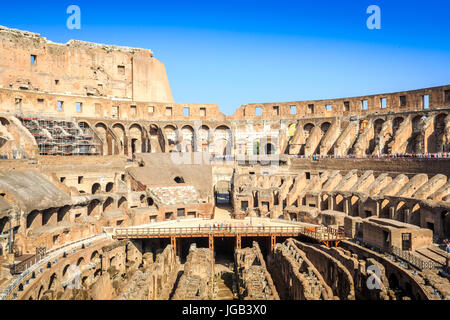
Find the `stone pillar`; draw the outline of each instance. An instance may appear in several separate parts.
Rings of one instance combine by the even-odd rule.
[[[394,220],[395,218],[395,212],[396,214],[395,206],[393,206],[389,208],[389,219],[390,219]]]
[[[409,223],[410,223],[411,217],[411,210],[409,209],[405,209],[404,212],[405,213],[404,216],[404,221],[402,222]]]
[[[345,198],[344,200],[343,198],[344,204],[344,212],[348,215],[350,215],[350,200],[349,198]],[[352,211],[352,216],[354,216],[354,214]]]

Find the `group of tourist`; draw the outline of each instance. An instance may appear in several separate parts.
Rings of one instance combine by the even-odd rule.
[[[414,153],[404,153],[388,154],[370,155],[366,155],[361,157],[357,157],[354,155],[346,155],[342,156],[336,155],[313,155],[309,156],[299,155],[292,155],[291,158],[299,158],[306,159],[308,158],[313,160],[328,159],[366,159],[364,158],[372,159],[376,159],[399,158],[450,158],[450,152],[442,152],[440,153],[426,153],[422,154]]]
[[[210,229],[208,230],[227,231],[231,231],[235,228],[247,228],[247,229],[254,226],[252,220],[250,220],[250,223],[233,223],[225,222],[209,224],[204,224],[203,227],[200,223],[198,226],[199,232],[203,228]],[[265,229],[265,225],[261,223],[255,225],[259,228]]]

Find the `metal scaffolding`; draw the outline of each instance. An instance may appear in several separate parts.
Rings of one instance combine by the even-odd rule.
[[[34,115],[19,117],[22,123],[34,137],[38,146],[40,155],[66,156],[89,155],[98,155],[101,143],[95,139],[96,135],[90,127],[85,122],[78,123],[73,119],[65,119]]]

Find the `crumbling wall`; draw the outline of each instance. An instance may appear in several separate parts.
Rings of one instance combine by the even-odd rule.
[[[319,271],[328,285],[331,287],[335,295],[344,300],[354,300],[355,296],[354,283],[353,278],[347,269],[336,259],[327,253],[311,245],[306,244],[296,240],[292,240],[295,245],[307,255],[311,262]]]
[[[331,287],[327,284],[321,274],[308,258],[306,254],[296,246],[292,239],[288,239],[285,243],[276,245],[274,252],[268,258],[268,266],[281,299],[286,300],[327,300],[338,299],[333,294]]]
[[[213,278],[214,274],[213,265],[213,258],[210,250],[205,248],[196,248],[195,243],[191,247],[185,264],[183,273],[180,278],[175,292],[172,299],[175,300],[211,300],[213,297]]]
[[[280,300],[274,284],[272,278],[267,270],[265,261],[257,242],[253,242],[253,248],[237,249],[235,251],[235,267],[239,285],[239,295],[241,299],[248,300]]]

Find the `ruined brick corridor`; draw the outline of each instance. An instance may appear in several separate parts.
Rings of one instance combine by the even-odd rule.
[[[90,300],[234,300],[446,300],[450,298],[449,261],[444,242],[450,235],[450,85],[385,94],[324,100],[247,104],[237,108],[233,115],[224,115],[215,104],[193,103],[175,103],[164,66],[150,50],[97,44],[73,40],[65,44],[54,43],[34,33],[0,27],[0,299],[67,300],[71,299]],[[375,289],[367,283],[378,283]]]

